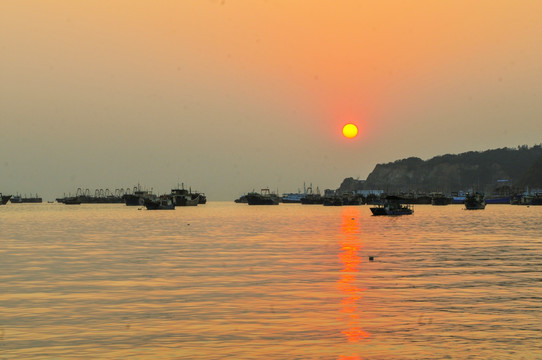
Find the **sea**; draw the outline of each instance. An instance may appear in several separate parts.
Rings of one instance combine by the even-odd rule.
[[[117,204],[9,204],[0,206],[0,359],[319,359],[342,360],[379,359],[542,359],[542,206],[488,205],[485,210],[467,211],[460,205],[437,206],[416,205],[412,216],[371,216],[370,205],[333,207],[293,204],[263,206],[209,201],[206,205],[154,211]]]

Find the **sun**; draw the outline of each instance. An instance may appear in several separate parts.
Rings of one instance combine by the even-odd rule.
[[[349,123],[350,124],[346,124],[343,128],[343,135],[347,138],[352,138],[356,137],[358,133],[358,129],[356,125]]]

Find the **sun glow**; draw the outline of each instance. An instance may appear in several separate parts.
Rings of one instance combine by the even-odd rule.
[[[347,138],[352,138],[356,137],[358,133],[358,129],[356,125],[349,123],[350,124],[346,124],[343,128],[343,135]]]

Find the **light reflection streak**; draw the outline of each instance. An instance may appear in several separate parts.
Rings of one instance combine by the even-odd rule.
[[[345,296],[341,302],[341,312],[346,316],[347,329],[340,331],[346,338],[349,343],[357,343],[363,340],[368,340],[371,334],[362,329],[360,322],[360,310],[357,305],[362,298],[363,292],[367,289],[359,288],[356,284],[357,280],[356,275],[360,272],[361,260],[359,254],[362,244],[360,237],[360,226],[358,222],[360,215],[359,210],[355,208],[347,207],[343,209],[341,227],[341,233],[340,240],[341,252],[338,256],[343,264],[341,271],[341,275],[337,282],[338,289],[342,291]],[[356,360],[361,359],[358,355],[348,356],[342,355],[338,360]]]

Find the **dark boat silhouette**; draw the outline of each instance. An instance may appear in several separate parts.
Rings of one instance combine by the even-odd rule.
[[[175,209],[175,205],[171,198],[170,197],[166,195],[161,195],[163,196],[155,197],[151,197],[145,198],[144,203],[145,207],[149,210],[173,210]]]
[[[474,192],[472,193],[467,193],[465,199],[464,204],[466,209],[469,210],[478,210],[485,209],[486,204],[485,201],[485,197],[483,193],[478,192]]]
[[[0,192],[0,205],[4,205],[11,199],[12,195],[2,195]]]
[[[261,189],[261,193],[253,192],[246,194],[245,197],[249,205],[278,205],[280,201],[280,197],[275,194],[271,193],[268,188],[263,188],[265,189]]]
[[[389,215],[411,215],[414,211],[411,204],[402,204],[402,198],[395,196],[389,196],[384,199],[384,204],[369,208],[374,216]]]

